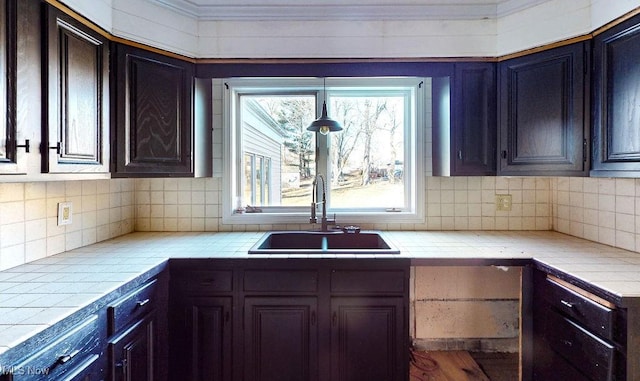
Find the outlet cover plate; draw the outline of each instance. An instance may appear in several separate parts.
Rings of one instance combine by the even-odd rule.
[[[58,203],[58,226],[66,225],[70,225],[72,222],[72,202],[60,202],[62,203]]]
[[[508,194],[496,194],[495,198],[496,210],[497,211],[511,211],[512,209],[512,195]]]

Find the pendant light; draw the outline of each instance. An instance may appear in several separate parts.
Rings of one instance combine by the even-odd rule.
[[[330,132],[335,132],[340,131],[343,129],[339,122],[329,118],[327,115],[326,100],[326,78],[323,78],[323,86],[324,96],[322,112],[321,116],[310,124],[307,128],[308,131],[319,132],[323,135],[326,135]]]

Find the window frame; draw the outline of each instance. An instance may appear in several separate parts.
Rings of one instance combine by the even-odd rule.
[[[303,94],[316,96],[316,115],[320,115],[324,98],[327,93],[367,86],[373,86],[391,90],[405,90],[411,91],[409,116],[412,121],[409,128],[404,128],[404,145],[405,153],[403,158],[405,173],[410,176],[405,187],[405,197],[408,209],[399,211],[379,208],[343,209],[335,209],[338,224],[351,223],[371,224],[377,221],[381,224],[400,223],[423,223],[425,216],[424,184],[425,170],[425,135],[426,99],[424,82],[425,78],[417,77],[386,77],[316,78],[289,77],[285,78],[230,78],[223,81],[223,161],[230,164],[223,166],[222,208],[221,215],[223,224],[309,224],[310,207],[273,207],[261,208],[262,213],[235,213],[236,209],[246,205],[240,205],[239,188],[242,174],[237,171],[242,168],[244,159],[241,151],[240,114],[239,100],[241,95],[262,94],[276,95]],[[331,174],[330,146],[331,133],[326,136],[316,133],[316,173],[322,173],[327,179]],[[334,209],[328,209],[328,214],[334,214]],[[326,91],[322,88],[326,80]],[[408,173],[407,163],[411,164]]]

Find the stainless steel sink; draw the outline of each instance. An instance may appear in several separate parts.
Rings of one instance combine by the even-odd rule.
[[[330,232],[302,231],[285,231],[281,232],[268,232],[249,250],[249,254],[400,254],[399,250],[387,242],[378,232],[364,231],[358,233]]]

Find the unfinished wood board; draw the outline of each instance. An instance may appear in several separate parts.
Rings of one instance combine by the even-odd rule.
[[[412,361],[410,369],[410,381],[490,381],[468,352],[464,351],[431,351],[427,352],[419,351],[414,351],[412,354]]]

